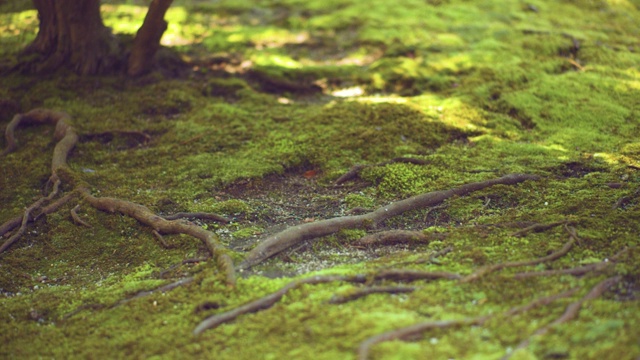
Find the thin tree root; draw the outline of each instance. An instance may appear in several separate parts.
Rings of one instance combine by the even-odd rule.
[[[70,124],[70,117],[67,113],[45,109],[35,109],[26,113],[16,115],[6,127],[5,134],[7,145],[1,155],[6,155],[17,147],[15,136],[15,130],[21,125],[44,124],[51,124],[55,125],[54,137],[57,142],[54,148],[51,165],[51,175],[48,182],[53,184],[53,191],[46,197],[40,199],[26,209],[20,222],[21,226],[11,237],[0,246],[0,252],[2,252],[17,240],[24,232],[34,210],[40,208],[44,202],[52,200],[57,194],[62,181],[59,176],[60,170],[68,170],[67,157],[77,142],[79,138],[75,130]],[[168,220],[156,215],[144,206],[127,201],[108,197],[98,198],[92,195],[84,184],[73,191],[80,194],[84,200],[96,209],[112,213],[116,211],[129,216],[150,227],[158,234],[162,233],[169,234],[183,233],[202,240],[216,260],[225,275],[227,284],[235,285],[235,269],[226,249],[219,242],[215,234],[191,223],[175,220]],[[1,230],[5,231],[16,223],[10,219],[10,224],[4,223]],[[135,136],[141,136],[137,132]]]
[[[570,304],[565,310],[565,311],[559,318],[535,331],[529,338],[524,340],[513,349],[514,350],[500,359],[503,360],[508,360],[517,350],[525,348],[530,344],[532,338],[542,336],[548,332],[551,329],[560,324],[568,322],[577,317],[584,302],[600,297],[603,293],[622,279],[622,276],[618,275],[604,280],[599,283],[595,286],[584,296],[579,300]]]
[[[61,198],[52,203],[41,208],[41,211],[38,215],[29,217],[28,221],[32,222],[36,220],[43,215],[47,215],[56,211],[63,205],[78,195],[74,192],[70,192]],[[8,232],[21,225],[24,216],[18,216],[11,219],[0,225],[0,236],[2,236]]]
[[[308,278],[293,281],[277,291],[261,298],[229,311],[211,316],[202,321],[193,331],[194,335],[198,335],[208,329],[217,327],[222,324],[233,320],[239,316],[244,314],[257,312],[271,307],[285,295],[289,291],[305,284],[316,284],[341,281],[355,282],[355,276],[315,276]],[[363,283],[367,280],[364,276],[358,281]]]
[[[70,213],[74,222],[75,223],[86,227],[91,228],[92,226],[84,221],[78,216],[77,211],[79,209],[80,205],[78,203],[71,211],[70,209]]]
[[[180,212],[172,215],[162,216],[167,220],[175,220],[183,218],[191,218],[203,220],[211,220],[216,221],[222,223],[228,223],[232,221],[225,217],[212,213],[197,212],[193,213],[187,212]]]
[[[422,280],[455,279],[459,279],[461,275],[445,272],[429,272],[410,270],[389,269],[391,270],[385,270],[369,275],[360,274],[351,276],[330,275],[324,276],[316,276],[292,281],[277,291],[234,309],[208,317],[199,324],[193,332],[197,335],[208,329],[214,328],[224,323],[229,322],[241,315],[261,311],[269,308],[282,298],[287,292],[304,284],[317,284],[341,281],[351,283],[367,283],[388,280],[408,282]]]
[[[432,329],[443,329],[453,327],[476,325],[481,325],[496,315],[483,315],[485,316],[470,317],[462,319],[456,320],[432,321],[420,323],[406,327],[386,332],[369,338],[362,342],[358,349],[358,360],[365,360],[369,357],[369,353],[372,346],[382,342],[394,340],[408,340],[421,335],[425,332]],[[554,295],[537,299],[523,306],[513,308],[500,315],[504,317],[513,316],[527,311],[537,307],[547,305],[558,299],[570,296],[579,289],[575,288],[559,294]]]
[[[409,293],[415,291],[416,287],[392,286],[373,286],[369,287],[362,288],[344,295],[334,295],[327,303],[334,304],[341,304],[355,300],[367,296],[371,294],[386,293],[390,294]]]
[[[623,249],[608,259],[603,261],[582,266],[566,269],[551,270],[532,272],[528,272],[518,273],[513,275],[514,279],[523,279],[532,277],[543,276],[568,275],[581,276],[590,273],[595,273],[600,272],[615,264],[618,258],[622,255],[627,252],[629,248],[623,248]]]
[[[152,232],[153,234],[160,243],[165,249],[169,249],[171,246],[165,241],[163,236],[157,231],[156,230],[152,230]]]
[[[472,282],[488,274],[505,268],[512,267],[531,266],[546,262],[555,260],[567,254],[574,244],[578,239],[574,228],[570,228],[566,224],[565,227],[570,234],[570,239],[565,243],[561,249],[547,256],[529,260],[500,263],[483,267],[471,274],[461,279],[461,283]]]
[[[192,277],[187,277],[178,280],[174,282],[161,286],[155,289],[141,291],[130,297],[119,301],[110,307],[113,308],[127,303],[134,300],[154,294],[159,292],[164,293],[172,290],[178,287],[182,286],[187,285],[193,282],[194,278]]]
[[[411,210],[419,209],[437,205],[454,196],[463,196],[475,191],[499,184],[512,185],[528,180],[537,180],[538,176],[526,174],[511,174],[499,178],[467,184],[448,190],[437,191],[419,195],[392,203],[367,214],[341,217],[293,226],[264,240],[250,252],[245,259],[237,268],[242,269],[247,269],[284,250],[301,242],[333,234],[343,229],[356,228],[371,228],[385,220]]]
[[[531,232],[542,232],[557,226],[568,224],[571,225],[571,221],[560,221],[547,224],[541,224],[537,223],[529,226],[513,233],[509,236],[517,237],[521,237]]]

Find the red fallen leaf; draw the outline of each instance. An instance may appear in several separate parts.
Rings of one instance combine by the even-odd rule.
[[[308,179],[315,177],[318,173],[318,171],[316,170],[309,170],[302,174],[302,176]]]

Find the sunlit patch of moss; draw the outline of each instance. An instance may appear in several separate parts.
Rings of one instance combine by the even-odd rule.
[[[19,12],[5,11],[0,11],[0,56],[5,57],[18,54],[23,46],[31,41],[35,38],[37,31],[37,12],[34,10],[24,10]]]
[[[372,164],[400,156],[415,156],[428,161],[429,165],[395,164],[367,169],[360,175],[375,184],[359,196],[344,197],[350,205],[372,207],[384,197],[399,198],[516,172],[537,173],[543,179],[514,186],[499,186],[449,201],[426,220],[448,236],[427,246],[431,252],[452,246],[454,250],[434,262],[409,264],[409,268],[470,274],[483,264],[542,257],[561,247],[568,237],[562,227],[516,239],[509,224],[520,221],[548,222],[566,219],[574,221],[581,243],[558,261],[526,270],[560,269],[609,257],[624,246],[637,246],[637,135],[638,99],[637,6],[627,1],[532,1],[526,4],[491,0],[467,1],[280,1],[272,7],[228,0],[186,5],[186,17],[171,17],[168,34],[181,41],[202,41],[200,48],[181,45],[180,52],[229,52],[245,59],[255,58],[260,45],[265,57],[293,60],[297,68],[253,68],[274,80],[331,86],[358,83],[370,91],[404,91],[414,98],[365,96],[358,101],[325,104],[327,97],[299,97],[295,90],[286,90],[287,105],[258,87],[248,76],[199,80],[212,74],[205,71],[188,80],[170,81],[154,75],[136,84],[116,77],[83,79],[62,72],[55,77],[30,78],[15,74],[4,77],[2,95],[18,103],[21,112],[41,105],[68,111],[82,134],[118,129],[145,131],[152,140],[128,148],[126,140],[85,139],[73,150],[69,166],[91,185],[93,192],[138,201],[160,211],[208,211],[230,216],[254,212],[252,201],[241,204],[221,203],[213,194],[241,178],[257,178],[303,164],[312,164],[333,180],[357,163]],[[2,255],[0,319],[5,352],[14,357],[135,357],[254,358],[256,353],[275,358],[349,358],[365,337],[426,320],[443,320],[501,312],[537,298],[580,286],[580,294],[508,320],[498,317],[478,327],[428,331],[420,341],[382,343],[372,348],[373,357],[497,358],[549,322],[602,278],[561,276],[518,281],[509,276],[522,269],[505,269],[471,285],[447,281],[419,282],[411,295],[376,294],[338,307],[325,303],[332,295],[358,286],[342,283],[303,287],[290,293],[271,309],[245,316],[195,338],[186,336],[205,316],[232,309],[280,288],[292,279],[249,276],[232,289],[224,286],[213,260],[198,265],[201,272],[191,286],[139,299],[115,308],[86,309],[61,322],[58,316],[88,304],[111,304],[138,291],[161,285],[154,273],[181,263],[175,275],[196,271],[180,261],[201,256],[197,241],[185,236],[166,236],[175,249],[162,249],[148,229],[129,218],[97,211],[82,205],[79,215],[94,226],[87,230],[68,221],[69,206],[30,227],[27,235]],[[632,296],[638,272],[637,250],[623,256],[610,272],[625,275],[624,283],[581,309],[580,317],[533,341],[520,358],[563,356],[572,358],[635,357],[640,353],[637,342],[637,303],[619,300]],[[0,222],[18,215],[34,199],[48,176],[52,146],[50,127],[38,126],[18,130],[19,150],[2,159],[0,203]],[[413,250],[322,270],[319,274],[350,274],[376,270],[430,255]],[[2,50],[14,54],[34,36],[35,18],[30,21],[10,21],[4,38],[16,45]],[[106,9],[102,12],[108,23],[130,33],[145,14]],[[335,236],[314,245],[313,250],[339,248],[340,238]],[[403,228],[411,215],[389,221],[388,226]],[[206,301],[213,308],[196,313],[193,308]],[[354,55],[354,66],[342,67],[342,60]],[[302,265],[294,262],[284,264],[294,273]],[[302,33],[310,35],[297,44],[295,35]],[[162,198],[175,202],[175,206],[162,206]],[[342,254],[322,255],[338,262]],[[265,34],[278,35],[272,44]],[[236,262],[244,255],[233,252]]]

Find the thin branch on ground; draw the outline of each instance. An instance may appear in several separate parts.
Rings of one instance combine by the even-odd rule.
[[[361,288],[343,295],[334,295],[327,303],[334,304],[342,304],[348,302],[353,301],[371,294],[385,293],[390,294],[410,293],[415,291],[416,287],[392,286],[373,286]]]
[[[408,340],[416,337],[431,329],[441,329],[460,326],[481,325],[496,315],[488,315],[473,317],[469,317],[455,320],[433,321],[424,322],[398,329],[393,330],[371,337],[362,342],[358,349],[358,360],[364,360],[368,359],[371,347],[382,342],[394,340]],[[505,317],[512,316],[522,313],[537,307],[547,305],[558,299],[570,296],[579,289],[575,288],[568,291],[550,296],[537,299],[523,306],[513,308],[500,315]]]
[[[264,240],[250,252],[245,259],[237,268],[242,269],[247,269],[282,251],[291,247],[301,242],[333,234],[343,229],[362,228],[372,228],[385,220],[411,210],[415,210],[437,205],[454,196],[461,196],[499,184],[506,185],[513,185],[528,180],[538,180],[538,176],[526,174],[511,174],[499,178],[466,184],[454,189],[436,191],[419,195],[392,203],[367,214],[341,217],[293,226]]]
[[[514,348],[513,351],[504,356],[501,360],[508,360],[517,350],[525,348],[530,344],[532,338],[542,336],[548,332],[551,329],[560,324],[568,322],[577,317],[584,302],[600,297],[603,293],[622,279],[622,276],[613,276],[615,277],[608,278],[602,281],[595,286],[583,297],[577,301],[572,303],[566,308],[564,313],[558,318],[552,322],[540,328],[527,339],[523,341]]]
[[[471,282],[476,280],[488,274],[505,268],[512,267],[531,266],[546,262],[555,260],[567,254],[574,244],[578,239],[574,228],[568,227],[565,223],[565,227],[570,235],[570,239],[565,243],[561,249],[547,256],[529,260],[500,263],[480,268],[473,273],[465,277],[461,281],[462,283]]]

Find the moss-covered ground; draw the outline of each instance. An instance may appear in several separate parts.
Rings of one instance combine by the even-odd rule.
[[[430,331],[412,342],[388,341],[372,348],[373,359],[498,359],[540,327],[559,317],[566,307],[607,276],[622,275],[624,279],[598,299],[586,302],[577,318],[552,329],[513,356],[518,359],[639,359],[640,343],[640,2],[636,0],[563,0],[559,1],[445,0],[310,0],[224,1],[176,1],[166,17],[170,25],[162,41],[175,54],[160,54],[161,70],[135,80],[118,75],[82,78],[64,71],[46,77],[3,72],[0,89],[0,124],[6,125],[13,115],[39,106],[67,111],[82,137],[69,159],[70,168],[99,195],[117,197],[145,205],[161,214],[204,211],[231,217],[231,224],[199,223],[217,233],[238,263],[257,241],[290,225],[344,215],[352,208],[374,209],[390,201],[517,172],[540,175],[541,179],[514,186],[498,186],[448,201],[438,209],[415,211],[385,222],[382,229],[407,229],[446,234],[436,242],[362,248],[353,244],[364,232],[350,229],[282,254],[244,273],[233,289],[223,284],[213,261],[181,264],[182,260],[206,256],[205,248],[188,236],[165,237],[171,248],[162,248],[149,229],[132,219],[82,206],[79,214],[92,228],[75,226],[68,215],[73,203],[29,226],[27,234],[0,257],[0,358],[81,358],[354,359],[358,345],[372,335],[423,321],[456,319],[501,312],[537,298],[581,286],[577,295],[511,318],[496,318],[480,326]],[[377,294],[338,306],[326,303],[335,294],[349,293],[355,285],[339,283],[308,285],[293,291],[271,309],[245,316],[195,337],[191,331],[206,316],[242,305],[308,274],[356,274],[391,267],[469,274],[482,265],[541,257],[559,249],[569,236],[562,226],[521,237],[510,236],[521,222],[547,223],[572,220],[581,240],[566,256],[536,268],[505,270],[466,285],[450,280],[414,283],[416,292],[397,295]],[[40,194],[50,173],[53,128],[42,126],[19,129],[19,149],[0,159],[0,223],[16,216]],[[0,66],[6,71],[20,60],[18,52],[36,36],[38,15],[21,2],[0,2]],[[104,22],[122,37],[131,36],[144,19],[146,1],[107,1],[102,6]],[[579,277],[567,275],[515,280],[509,275],[519,271],[569,268],[605,260],[625,247],[630,249],[608,270]],[[357,179],[336,187],[331,183],[356,164],[374,165],[399,157],[421,158],[429,164],[392,163],[364,168]],[[194,283],[115,306],[120,300],[194,274]],[[147,144],[123,133],[92,135],[115,130],[141,131],[151,136]],[[433,262],[421,261],[449,245],[454,250]],[[176,54],[189,64],[180,66]]]

